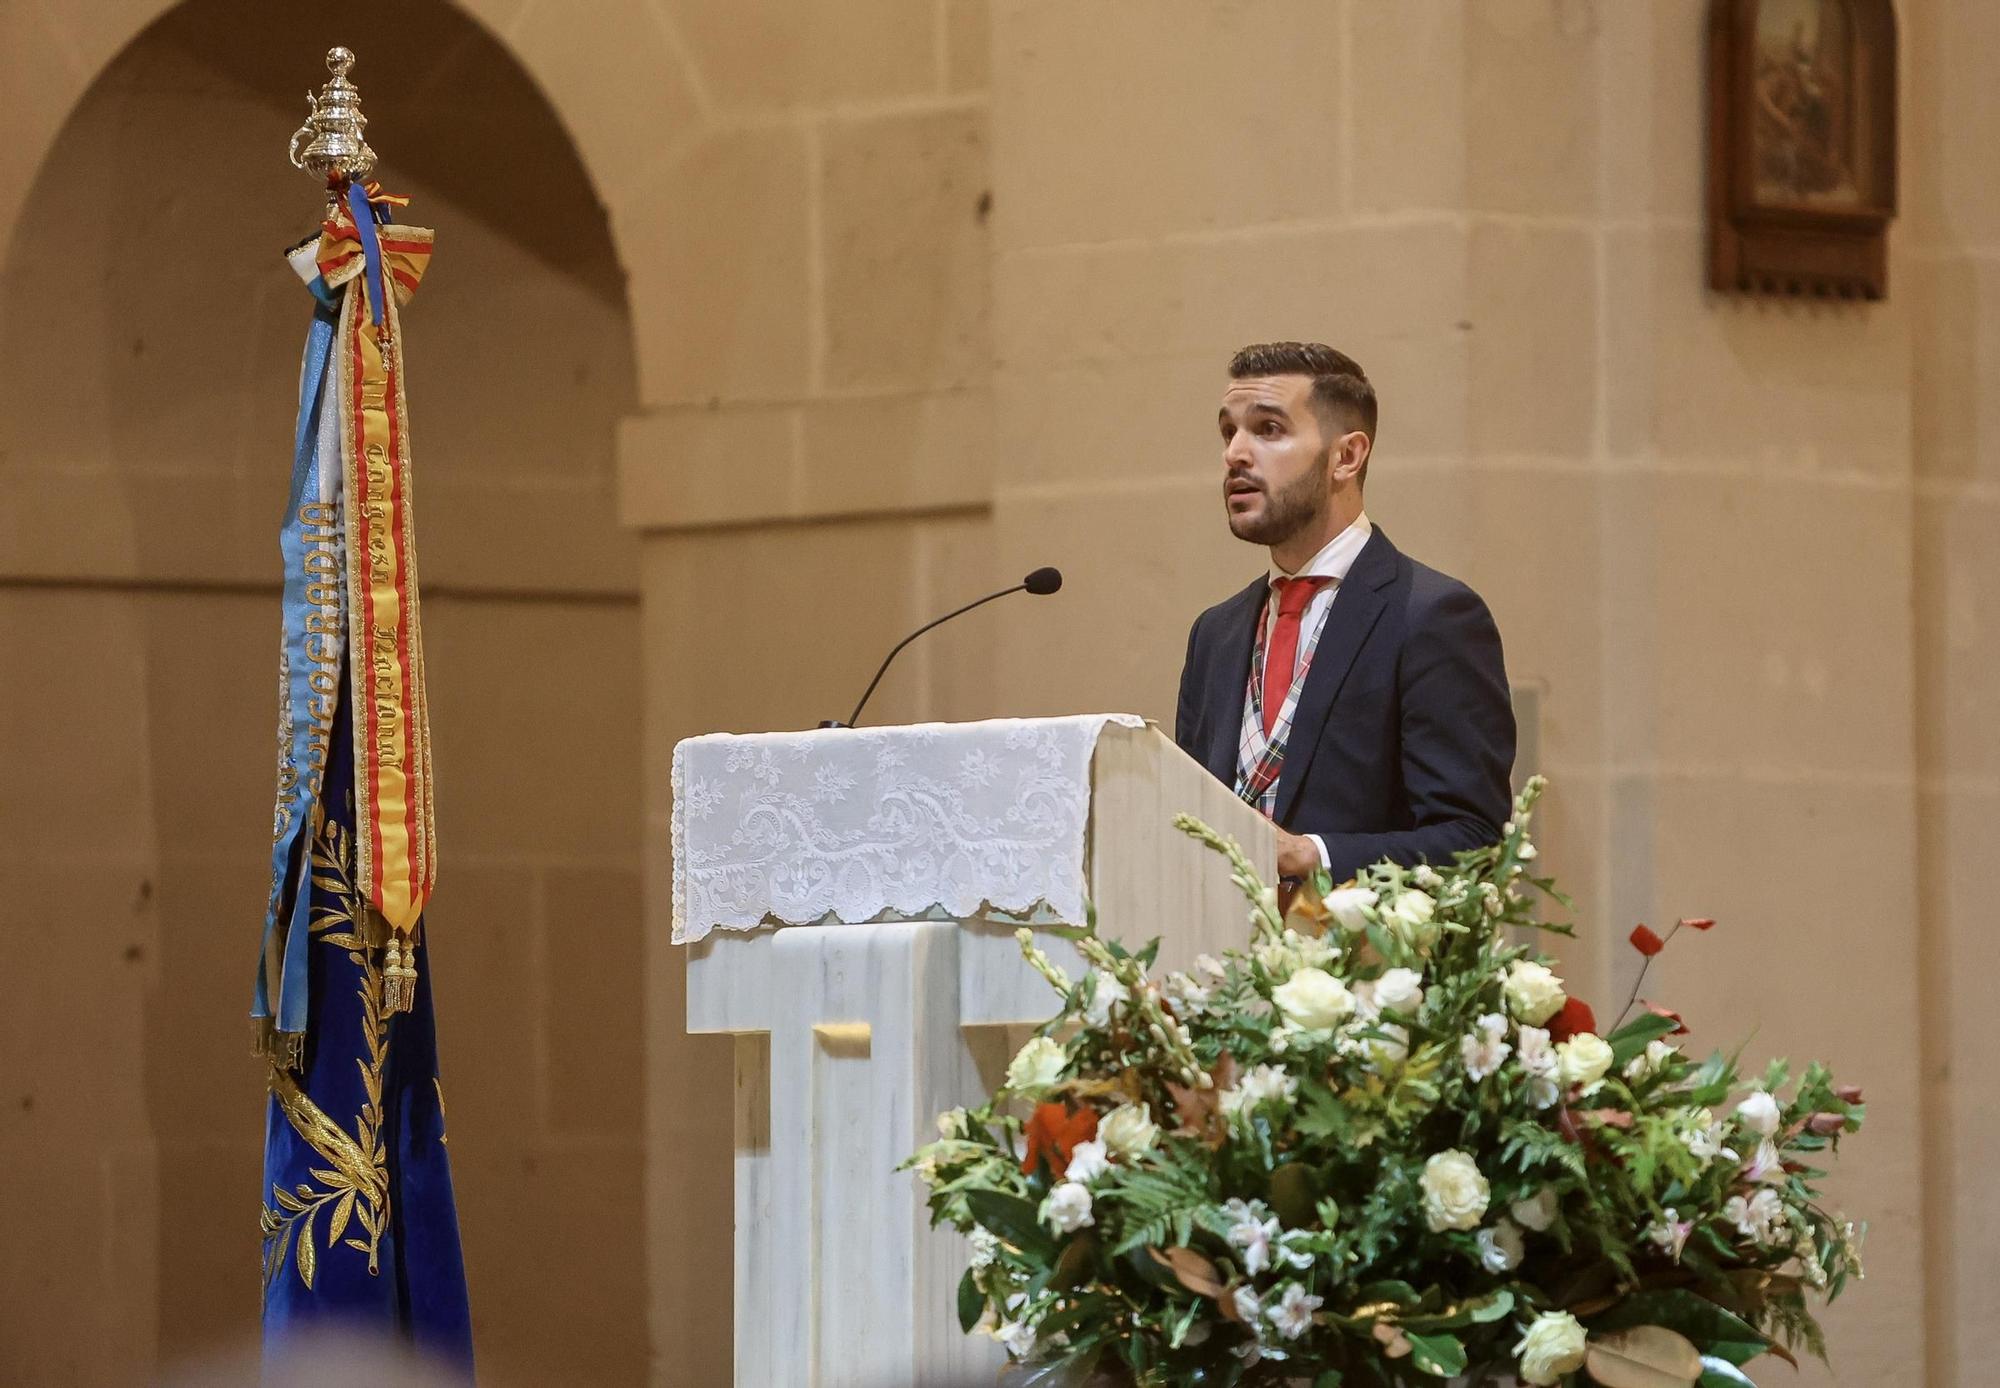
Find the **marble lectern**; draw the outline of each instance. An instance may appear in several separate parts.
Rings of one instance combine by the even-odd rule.
[[[735,1035],[735,1383],[741,1388],[892,1388],[977,1382],[1001,1360],[996,1345],[958,1330],[954,1297],[967,1252],[957,1235],[928,1229],[921,1182],[896,1164],[935,1134],[934,1115],[989,1093],[1018,1040],[1055,1010],[1050,988],[1020,957],[1017,926],[1080,923],[1088,900],[1104,932],[1136,945],[1159,934],[1163,970],[1242,942],[1247,911],[1220,858],[1171,826],[1184,811],[1235,837],[1268,877],[1276,869],[1273,828],[1154,727],[1127,715],[688,739],[674,751],[675,939],[688,941],[688,1030]],[[1041,943],[1075,978],[1083,968],[1069,941],[1048,934]]]

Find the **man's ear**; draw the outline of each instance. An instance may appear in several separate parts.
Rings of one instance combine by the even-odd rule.
[[[1334,452],[1333,471],[1336,481],[1344,483],[1363,474],[1372,450],[1372,440],[1366,432],[1355,430],[1342,435],[1336,442]]]

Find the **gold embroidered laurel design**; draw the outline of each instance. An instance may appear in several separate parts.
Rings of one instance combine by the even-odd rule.
[[[321,1210],[328,1210],[325,1248],[336,1248],[352,1221],[367,1237],[347,1236],[343,1245],[366,1255],[370,1275],[379,1275],[379,1244],[390,1210],[386,1149],[382,1140],[382,1080],[389,1046],[379,945],[368,940],[369,913],[353,887],[352,846],[346,830],[316,810],[312,846],[312,884],[326,894],[312,905],[310,931],[319,942],[344,951],[361,972],[360,996],[368,1058],[357,1059],[366,1098],[351,1136],[313,1103],[287,1069],[273,1064],[269,1087],[292,1127],[326,1164],[309,1172],[319,1187],[300,1181],[291,1192],[274,1183],[275,1208],[264,1206],[260,1216],[264,1253],[263,1281],[266,1291],[283,1272],[290,1252],[305,1288],[312,1289],[319,1263],[314,1228]]]

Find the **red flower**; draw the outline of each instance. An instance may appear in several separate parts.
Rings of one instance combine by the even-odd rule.
[[[1641,954],[1650,958],[1660,953],[1664,946],[1664,941],[1646,925],[1642,923],[1635,927],[1630,936],[1630,942]]]
[[[1689,1033],[1679,1013],[1642,999],[1639,1004],[1654,1015],[1670,1019],[1676,1023],[1674,1030],[1668,1035],[1685,1035]]]
[[[1859,1085],[1849,1085],[1837,1086],[1834,1092],[1836,1097],[1849,1104],[1859,1104],[1862,1100],[1863,1091]]]
[[[1712,918],[1683,918],[1677,923],[1681,926],[1702,931],[1706,931],[1714,927],[1716,921]]]
[[[1588,1004],[1577,998],[1569,998],[1561,1010],[1547,1024],[1547,1030],[1552,1042],[1561,1042],[1581,1033],[1596,1033],[1596,1023],[1593,1012]]]
[[[1063,1103],[1047,1102],[1036,1107],[1025,1126],[1026,1153],[1022,1162],[1022,1171],[1032,1174],[1040,1160],[1048,1159],[1052,1174],[1059,1175],[1068,1167],[1075,1145],[1094,1138],[1098,1123],[1097,1113],[1090,1108],[1074,1109]]]
[[[1808,1130],[1817,1135],[1830,1135],[1841,1132],[1845,1128],[1847,1120],[1844,1115],[1827,1112],[1818,1112],[1808,1118],[1805,1125]]]

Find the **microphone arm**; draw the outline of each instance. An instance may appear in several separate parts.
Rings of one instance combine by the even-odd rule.
[[[1024,582],[985,596],[940,617],[919,628],[901,641],[889,652],[846,722],[840,723],[829,720],[820,724],[822,728],[855,727],[860,714],[892,662],[901,651],[926,632],[971,610],[994,600],[1028,588],[1028,584]]]

